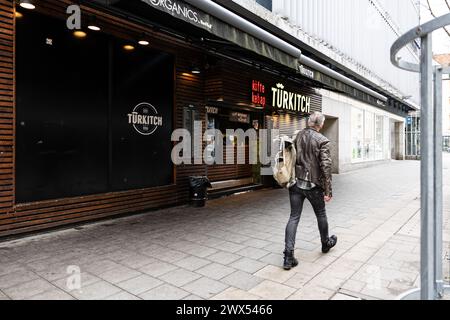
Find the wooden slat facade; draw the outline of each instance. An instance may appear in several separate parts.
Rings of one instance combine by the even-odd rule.
[[[14,92],[15,88],[14,75],[14,40],[15,34],[14,5],[11,0],[0,0],[0,216],[10,215],[14,210],[14,143],[15,117],[14,102],[15,96]]]

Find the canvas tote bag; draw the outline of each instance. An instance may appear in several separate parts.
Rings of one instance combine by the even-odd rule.
[[[273,169],[273,177],[281,187],[289,189],[291,187],[296,183],[295,169],[296,157],[296,151],[295,146],[292,139],[285,137],[280,137],[280,149],[275,158],[275,163]]]

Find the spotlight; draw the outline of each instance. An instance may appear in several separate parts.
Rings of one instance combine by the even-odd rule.
[[[20,19],[21,18],[23,17],[23,14],[17,11],[16,10],[14,14],[15,16],[15,17]]]
[[[149,40],[148,42],[147,37],[145,33],[143,33],[140,38],[138,42],[139,44],[143,46],[148,46],[149,44]]]
[[[123,48],[127,51],[132,51],[136,48],[134,46],[130,45],[124,45]]]
[[[92,25],[88,26],[89,29],[95,31],[100,31],[101,30],[100,27]]]
[[[79,30],[77,30],[73,32],[73,35],[77,38],[85,38],[87,36],[86,32]]]
[[[191,73],[194,74],[200,74],[201,72],[200,68],[196,66],[193,66],[191,70]]]
[[[99,31],[102,29],[98,26],[97,21],[97,20],[95,16],[92,16],[89,18],[88,29],[95,31]]]
[[[20,0],[19,4],[22,8],[26,9],[31,10],[35,9],[35,5],[34,5],[32,0]]]

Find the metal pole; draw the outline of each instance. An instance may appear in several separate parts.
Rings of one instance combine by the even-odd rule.
[[[434,156],[435,151],[434,142],[434,119],[432,99],[433,70],[432,63],[432,34],[427,34],[421,37],[421,62],[420,66],[421,72],[422,121],[421,126],[421,146],[422,150],[421,163],[421,300],[433,300],[435,296],[434,291],[435,285],[434,283],[435,279],[434,274],[435,270],[434,229],[433,221],[434,215],[434,183],[435,167]]]
[[[443,290],[444,285],[443,280],[442,252],[443,238],[443,181],[442,174],[443,176],[442,154],[443,150],[442,141],[443,140],[442,133],[442,81],[443,71],[441,67],[436,67],[434,75],[434,117],[435,121],[434,125],[435,153],[435,204],[434,202],[435,209],[434,213],[435,223],[435,282],[436,286],[435,290],[436,294],[436,298],[442,298],[444,293]]]
[[[442,125],[441,121],[442,115],[442,74],[450,74],[450,67],[436,69],[435,82],[437,87],[435,93],[435,102],[433,106],[433,80],[432,57],[432,32],[450,24],[450,12],[409,31],[395,41],[391,48],[391,62],[396,66],[405,70],[421,73],[421,95],[422,99],[421,120],[421,230],[421,288],[408,291],[400,296],[399,299],[418,298],[419,290],[421,299],[427,300],[439,298],[445,292],[450,291],[450,286],[442,284],[442,201]],[[412,41],[421,37],[421,54],[420,65],[414,62],[403,61],[397,54]]]

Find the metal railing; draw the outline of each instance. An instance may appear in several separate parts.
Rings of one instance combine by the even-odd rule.
[[[413,72],[420,72],[421,76],[421,201],[421,268],[420,273],[421,279],[420,288],[409,291],[400,296],[399,299],[414,299],[433,300],[442,298],[445,292],[450,290],[449,286],[444,285],[442,268],[443,264],[442,252],[443,236],[443,187],[442,176],[443,172],[442,161],[442,78],[443,74],[450,74],[450,67],[445,68],[441,66],[433,66],[432,49],[432,33],[436,30],[450,25],[450,14],[446,14],[409,31],[398,39],[391,47],[391,62],[396,66],[402,69]],[[421,38],[421,53],[420,64],[405,61],[396,56],[402,49],[417,38]]]

